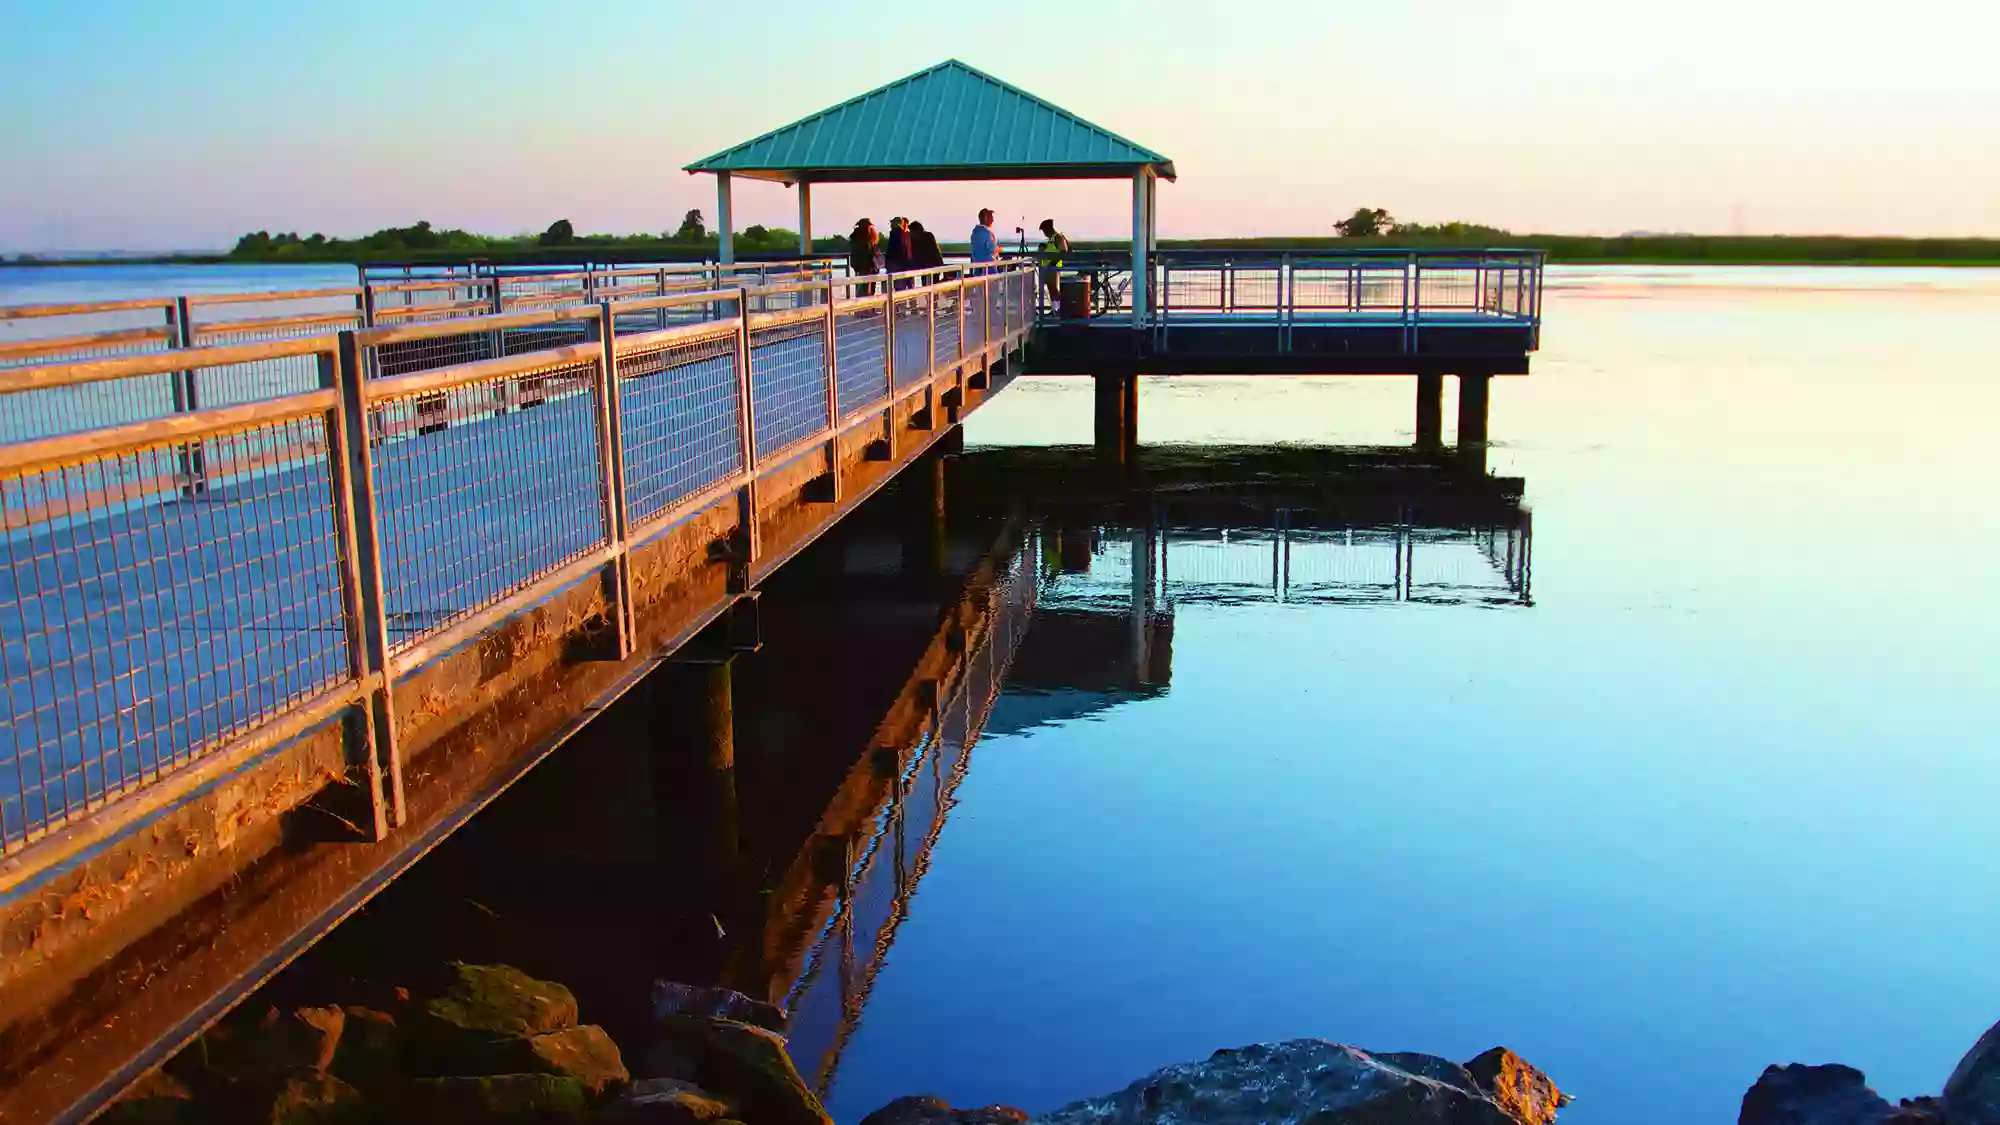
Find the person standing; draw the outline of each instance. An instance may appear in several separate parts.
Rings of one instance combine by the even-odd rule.
[[[864,217],[858,221],[849,237],[849,265],[851,273],[856,276],[872,276],[878,272],[878,252],[879,234],[869,218]],[[855,287],[856,296],[867,296],[873,293],[873,285],[860,285]]]
[[[907,218],[898,216],[892,219],[890,231],[885,242],[884,250],[886,271],[891,275],[910,271],[915,264]]]
[[[920,270],[941,269],[944,263],[940,247],[935,236],[929,232],[921,223],[913,221],[909,227],[912,257],[915,267]]]
[[[1060,268],[1070,248],[1068,240],[1056,228],[1052,219],[1045,218],[1038,226],[1045,238],[1040,250],[1040,271],[1042,283],[1047,292],[1052,305],[1059,305],[1059,280]]]
[[[997,236],[993,228],[996,213],[991,209],[981,209],[978,213],[976,226],[972,229],[970,239],[970,261],[976,265],[995,262],[998,257],[998,247]]]

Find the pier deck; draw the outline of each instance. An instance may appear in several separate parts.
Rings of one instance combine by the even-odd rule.
[[[958,419],[1000,388],[1029,332],[1030,272],[1015,266],[975,278],[929,278],[891,295],[843,280],[671,295],[0,369],[0,402],[35,405],[35,437],[0,446],[0,511],[7,547],[0,583],[7,721],[0,733],[0,1060],[0,1120],[80,1120],[346,915],[618,695],[687,643],[728,646],[763,579],[910,463],[955,436]],[[85,403],[116,404],[115,419],[89,416]]]

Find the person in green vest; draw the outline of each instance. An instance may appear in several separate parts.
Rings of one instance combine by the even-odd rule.
[[[1059,303],[1059,274],[1065,255],[1070,251],[1068,240],[1056,228],[1052,219],[1045,218],[1038,226],[1045,237],[1039,253],[1041,282],[1047,291],[1051,305]]]

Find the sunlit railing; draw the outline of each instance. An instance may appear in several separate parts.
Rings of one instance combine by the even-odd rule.
[[[1259,251],[1167,251],[1150,259],[1151,297],[1144,327],[1164,333],[1175,327],[1268,327],[1276,333],[1282,350],[1293,327],[1338,326],[1403,329],[1405,348],[1415,351],[1425,329],[1527,328],[1531,347],[1538,346],[1544,254],[1533,250],[1414,250],[1370,249],[1287,253]],[[1048,323],[1075,323],[1086,318],[1130,325],[1134,297],[1130,255],[1111,252],[1090,252],[1066,258],[1061,277],[1089,279],[1088,318],[1074,317],[1043,288],[1038,295],[1039,318]]]
[[[19,403],[87,424],[0,442],[0,676],[0,854],[10,855],[104,808],[139,810],[352,708],[383,714],[398,678],[566,586],[597,574],[620,593],[613,623],[627,652],[635,616],[623,570],[631,551],[712,504],[736,495],[755,562],[757,478],[822,450],[833,460],[839,438],[901,401],[1018,348],[1033,323],[1034,269],[1018,262],[972,277],[959,270],[882,280],[837,278],[764,287],[639,294],[563,307],[336,329],[340,331],[0,368],[0,418],[33,417]],[[391,723],[371,723],[363,734],[378,835],[402,818],[401,766]]]
[[[610,266],[581,269],[361,268],[359,285],[271,292],[199,293],[185,296],[62,304],[0,306],[0,369],[237,343],[331,335],[343,329],[384,327],[633,301],[720,289],[751,288],[830,280],[845,271],[835,260],[813,260],[733,265]],[[11,442],[302,392],[317,386],[310,358],[293,355],[265,359],[258,367],[225,372],[167,372],[148,382],[131,382],[83,394],[41,394],[0,401],[0,442]]]

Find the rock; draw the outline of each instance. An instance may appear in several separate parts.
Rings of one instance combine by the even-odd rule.
[[[275,1094],[265,1119],[271,1125],[359,1125],[371,1119],[371,1108],[356,1089],[330,1074],[316,1072],[309,1075],[288,1079]]]
[[[1028,1120],[1028,1115],[1019,1109],[997,1105],[961,1110],[955,1109],[941,1099],[926,1095],[899,1098],[864,1117],[859,1125],[1015,1125]]]
[[[675,1079],[650,1079],[637,1082],[628,1087],[618,1102],[604,1112],[602,1119],[622,1125],[710,1125],[727,1119],[735,1111],[733,1106],[691,1082]]]
[[[1496,1046],[1466,1063],[1465,1068],[1479,1089],[1485,1092],[1508,1114],[1523,1125],[1549,1125],[1556,1120],[1559,1110],[1571,1100],[1544,1074],[1510,1050]]]
[[[1466,1068],[1434,1056],[1405,1053],[1372,1054],[1361,1049],[1318,1039],[1303,1039],[1215,1052],[1208,1060],[1168,1066],[1118,1092],[1082,1101],[1033,1119],[1036,1125],[1165,1125],[1170,1122],[1201,1122],[1205,1125],[1271,1125],[1277,1123],[1323,1125],[1523,1125],[1477,1084]]]
[[[1955,1125],[2000,1125],[2000,1022],[1986,1031],[1959,1063],[1944,1086],[1941,1099],[1947,1118]]]
[[[786,1029],[786,1014],[775,1005],[755,1000],[737,991],[719,987],[704,987],[666,981],[655,981],[652,997],[655,1017],[663,1019],[677,1014],[729,1020],[749,1024],[782,1034]]]
[[[473,1077],[418,1078],[407,1087],[405,1111],[389,1118],[397,1121],[429,1118],[441,1124],[448,1122],[522,1122],[581,1117],[589,1107],[589,1096],[578,1080],[558,1075],[518,1073]]]
[[[1903,1099],[1898,1107],[1886,1120],[1887,1125],[1948,1125],[1949,1119],[1940,1099],[1928,1096],[1911,1099]]]
[[[662,1036],[692,1066],[692,1079],[706,1089],[727,1096],[741,1106],[741,1117],[758,1125],[832,1125],[822,1105],[798,1074],[779,1035],[762,1028],[733,1021],[677,1015],[662,1019]]]
[[[523,1037],[567,1029],[578,1025],[577,1001],[566,987],[552,982],[540,981],[506,965],[475,965],[453,962],[455,979],[444,995],[423,1005],[425,1014],[451,1025],[470,1030]]]
[[[403,1068],[398,1057],[399,1047],[395,1017],[385,1012],[360,1006],[349,1006],[344,1009],[344,1029],[332,1061],[331,1072],[368,1095],[379,1095],[403,1081]]]
[[[1843,1065],[1808,1066],[1802,1063],[1783,1066],[1770,1066],[1744,1096],[1739,1115],[1739,1125],[1882,1125],[1890,1116],[1894,1108],[1867,1086],[1863,1072]]]
[[[579,1017],[574,996],[562,985],[535,979],[507,965],[488,966],[453,963],[454,980],[444,994],[420,1005],[403,1028],[404,1058],[416,1073],[440,1077],[473,1074],[499,1074],[540,1069],[525,1044],[530,1037],[575,1028]]]
[[[576,1078],[593,1095],[602,1094],[607,1087],[624,1084],[631,1079],[618,1048],[602,1028],[594,1024],[536,1035],[527,1041],[539,1071]]]

